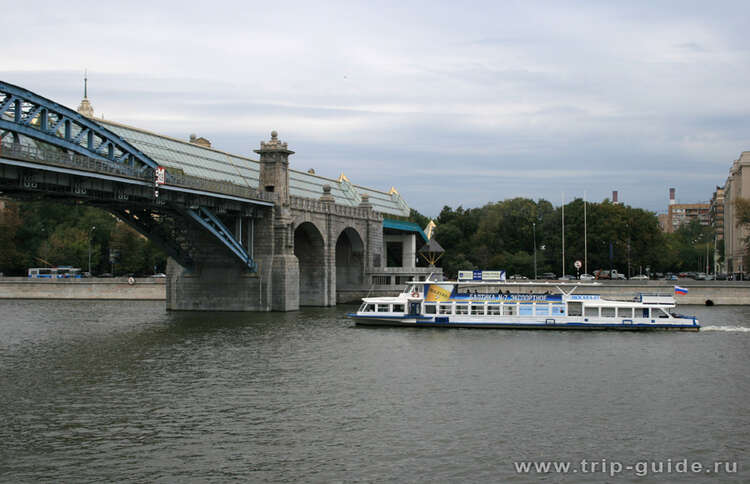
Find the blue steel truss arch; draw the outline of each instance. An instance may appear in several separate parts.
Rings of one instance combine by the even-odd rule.
[[[10,133],[16,139],[21,135],[89,157],[117,165],[126,165],[144,172],[153,171],[158,165],[155,161],[114,133],[75,111],[20,87],[0,81],[0,141]]]

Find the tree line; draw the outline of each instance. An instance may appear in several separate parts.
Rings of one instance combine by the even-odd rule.
[[[91,262],[91,271],[95,276],[105,273],[147,275],[166,270],[166,256],[161,250],[133,229],[103,210],[79,204],[45,201],[19,202],[3,199],[5,207],[0,213],[0,272],[7,276],[27,275],[27,269],[31,267],[70,266],[81,268],[82,272],[89,271],[89,253]]]
[[[584,261],[587,252],[588,271],[615,269],[626,275],[652,272],[706,271],[707,254],[709,265],[713,271],[714,230],[696,221],[683,225],[673,234],[662,233],[655,213],[606,200],[600,203],[586,202],[579,198],[564,205],[565,225],[565,261],[563,267],[562,252],[562,236],[563,206],[554,207],[549,201],[541,199],[514,198],[471,209],[444,207],[435,221],[437,225],[434,236],[446,251],[439,264],[447,276],[455,276],[458,270],[481,269],[503,269],[508,275],[519,274],[534,277],[534,247],[536,242],[536,271],[538,275],[547,272],[576,275],[575,260]],[[430,221],[414,210],[410,218],[422,227]]]
[[[21,202],[6,200],[4,210],[0,211],[0,271],[6,275],[25,275],[29,267],[68,265],[88,270],[89,246],[91,250],[91,273],[96,274],[108,273],[145,275],[165,271],[166,255],[152,243],[105,211],[84,205],[45,201]],[[536,241],[536,272],[562,274],[562,209],[543,199],[512,198],[471,209],[444,207],[436,220],[435,238],[446,251],[439,263],[446,275],[455,276],[458,270],[481,269],[501,269],[510,274],[534,275],[534,246]],[[586,202],[586,239],[589,272],[599,269],[615,269],[627,275],[650,272],[705,271],[707,253],[709,265],[713,269],[714,243],[713,229],[695,222],[681,226],[674,234],[666,234],[661,231],[655,213],[605,200],[600,203]],[[584,261],[584,200],[576,199],[565,205],[565,273],[576,275],[574,260]],[[413,209],[410,219],[425,228],[428,218]],[[750,201],[738,208],[745,223],[750,224]],[[723,246],[719,246],[719,256],[723,256]]]

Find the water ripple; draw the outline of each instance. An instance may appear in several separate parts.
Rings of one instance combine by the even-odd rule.
[[[749,308],[694,308],[707,333],[593,333],[376,328],[355,328],[343,315],[351,308],[307,309],[294,313],[164,313],[161,303],[0,301],[1,314],[10,315],[0,326],[0,411],[5,419],[0,429],[0,468],[5,482],[49,481],[220,482],[237,479],[264,482],[535,482],[542,477],[551,482],[602,482],[602,475],[516,475],[512,461],[604,459],[632,462],[645,459],[737,460],[748,470],[750,376],[750,340],[731,334],[750,328]]]

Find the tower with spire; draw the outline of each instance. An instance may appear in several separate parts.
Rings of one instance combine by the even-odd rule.
[[[77,109],[77,112],[89,118],[93,118],[94,114],[93,107],[87,97],[87,70],[85,70],[84,79],[84,96],[80,104]]]

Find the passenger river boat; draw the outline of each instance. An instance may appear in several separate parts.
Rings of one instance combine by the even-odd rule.
[[[366,297],[356,313],[349,313],[357,325],[379,325],[412,327],[586,330],[667,330],[697,331],[701,328],[696,317],[676,314],[674,294],[639,294],[628,300],[606,299],[597,294],[582,293],[596,288],[594,284],[550,284],[550,290],[545,293],[529,293],[530,283],[467,281],[411,281],[400,295],[393,297]]]

